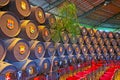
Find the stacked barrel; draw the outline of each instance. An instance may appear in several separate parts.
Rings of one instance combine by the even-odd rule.
[[[5,80],[32,80],[36,79],[36,76],[39,76],[38,79],[43,79],[56,80],[60,78],[63,74],[72,73],[73,73],[80,68],[89,65],[91,65],[92,60],[95,60],[96,62],[100,60],[105,60],[103,61],[109,62],[113,60],[120,60],[120,35],[119,33],[105,32],[97,31],[92,29],[88,29],[84,27],[80,27],[78,30],[79,32],[81,28],[81,34],[76,35],[73,35],[67,31],[67,29],[62,31],[58,36],[53,39],[50,34],[54,34],[55,30],[55,25],[56,19],[54,15],[49,13],[45,13],[43,9],[41,7],[37,6],[30,6],[29,1],[27,0],[1,0],[0,3],[0,51],[1,49],[0,56],[0,79]]]

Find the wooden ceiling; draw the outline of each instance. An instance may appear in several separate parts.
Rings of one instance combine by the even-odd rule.
[[[107,28],[118,29],[120,29],[120,0],[69,0],[69,1],[74,3],[77,7],[78,11],[77,16],[78,14],[78,18],[81,24],[86,24],[91,26]],[[65,0],[30,0],[31,3],[35,5],[37,5],[43,7],[45,11],[54,13],[55,11],[55,15],[56,14],[58,6],[61,4],[62,4],[66,1]],[[44,4],[42,4],[42,1],[43,1]],[[40,2],[40,4],[37,3]]]

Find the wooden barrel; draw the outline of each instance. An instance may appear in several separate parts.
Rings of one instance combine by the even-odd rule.
[[[116,39],[120,39],[120,32],[119,34],[118,32],[114,34],[114,36]]]
[[[9,77],[9,80],[17,80],[17,75],[16,77],[17,73],[17,68],[11,64],[10,64],[6,62],[0,61],[0,75],[1,73],[0,78],[2,80],[8,80]]]
[[[84,27],[82,27],[81,30],[81,32],[83,36],[87,36],[88,33],[86,28]]]
[[[75,44],[76,43],[78,42],[77,36],[72,34],[69,34],[70,42],[71,43]]]
[[[110,42],[112,45],[113,46],[117,46],[117,41],[115,39],[111,39]]]
[[[62,42],[61,41],[60,33],[57,32],[59,31],[52,29],[50,29],[52,41],[56,43]]]
[[[82,47],[82,54],[87,55],[88,53],[88,49],[85,45],[83,46]]]
[[[107,38],[108,37],[107,32],[103,31],[102,33],[102,37],[105,38]]]
[[[88,44],[86,45],[88,49],[93,45]]]
[[[92,45],[89,49],[89,53],[92,54],[96,53],[95,52],[95,50],[93,46]]]
[[[95,36],[99,38],[100,36],[101,38],[101,33],[98,29],[95,34],[97,35]]]
[[[104,45],[104,42],[102,38],[98,38],[97,40],[99,45]]]
[[[12,64],[17,68],[18,72],[18,76],[19,74],[18,79],[19,80],[29,80],[34,77],[37,76],[38,72],[39,72],[37,68],[38,67],[36,63],[34,61],[30,60],[24,60],[26,61],[16,62]]]
[[[69,37],[67,32],[65,30],[63,33],[62,31],[60,35],[63,43],[69,43]]]
[[[0,61],[3,61],[6,55],[6,48],[4,43],[1,39],[0,42]]]
[[[91,39],[87,36],[82,37],[84,38],[84,43],[85,41],[86,45],[91,44]]]
[[[114,48],[111,46],[110,46],[107,48],[109,53],[112,54],[114,54]]]
[[[106,47],[104,46],[101,48],[104,55],[107,55],[108,53],[108,51]]]
[[[29,58],[33,60],[36,59],[38,59],[43,57],[45,53],[45,46],[43,42],[37,41],[32,41],[28,42],[30,43],[30,53]]]
[[[69,66],[72,66],[74,69],[77,68],[77,61],[78,63],[77,58],[75,55],[70,56],[68,57],[69,59],[68,63],[69,61]]]
[[[19,37],[23,38],[28,40],[35,39],[37,38],[39,33],[37,25],[34,21],[28,20],[22,20],[21,23],[21,31],[19,35]]]
[[[38,6],[35,6],[31,7],[31,12],[30,17],[29,15],[27,19],[33,20],[39,23],[40,24],[44,24],[46,19],[45,17],[45,13],[43,9],[41,8],[43,7]]]
[[[9,61],[7,62],[19,61],[23,61],[27,59],[30,53],[29,46],[28,42],[25,40],[18,38],[12,38],[14,39],[5,40],[5,46],[7,47],[7,51],[6,58],[5,59]]]
[[[46,52],[45,53],[44,57],[49,57],[54,56],[56,52],[55,47],[53,42],[46,42],[44,43]]]
[[[109,38],[113,39],[114,37],[113,32],[109,32],[108,35]]]
[[[40,59],[34,60],[37,64],[38,65],[39,73],[40,75],[41,73],[45,74],[49,73],[51,68],[51,63],[49,59],[47,58],[42,58]]]
[[[101,54],[102,51],[100,47],[99,46],[96,48],[96,52],[97,54]]]
[[[92,37],[94,36],[94,30],[92,29],[88,29],[89,36]]]
[[[80,55],[81,52],[80,47],[78,44],[74,44],[72,45],[73,47],[74,53],[72,54],[76,55]]]
[[[65,49],[63,44],[61,43],[56,43],[55,46],[56,52],[55,56],[63,56],[65,52]]]
[[[105,40],[104,38],[104,42],[106,46],[110,46],[111,44],[108,38],[106,38]]]
[[[120,39],[116,39],[118,46],[120,46]]]
[[[59,63],[60,59],[56,57],[52,57],[51,60],[50,58],[52,66],[50,67],[52,67],[52,71],[55,72],[59,69]]]
[[[97,43],[95,46],[94,44],[94,49],[96,50],[98,46]]]
[[[18,35],[21,29],[20,27],[20,23],[18,18],[12,13],[10,12],[6,12],[0,11],[0,36],[3,38],[14,37]]]
[[[91,41],[93,45],[98,44],[97,39],[95,37],[91,37]]]
[[[82,36],[81,35],[78,39],[78,43],[81,45],[85,44],[84,40]]]
[[[47,26],[43,25],[40,25],[39,27],[38,25],[39,33],[38,40],[47,42],[51,40],[51,34],[49,29],[45,27]]]
[[[65,54],[63,55],[72,55],[73,53],[73,48],[71,44],[64,44],[65,50]]]
[[[56,19],[54,15],[49,13],[45,13],[46,19],[46,23],[49,27],[50,28],[54,29],[55,27]]]
[[[116,46],[114,48],[115,53],[119,56],[120,56],[120,48]]]
[[[61,60],[62,62],[60,67],[62,68],[66,68],[70,65],[68,63],[69,59],[68,56],[64,56],[60,58],[62,59]]]
[[[0,8],[7,5],[8,4],[10,0],[0,0]]]
[[[6,11],[11,11],[15,13],[19,18],[23,19],[24,17],[28,17],[29,16],[31,12],[31,8],[28,0],[10,0],[9,4],[8,5],[8,6],[3,7],[2,10],[4,11],[8,10]]]

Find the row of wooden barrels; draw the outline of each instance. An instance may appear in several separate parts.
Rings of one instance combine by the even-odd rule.
[[[100,53],[100,54],[102,53],[107,54],[105,53],[120,54],[120,50],[119,46],[116,45],[112,46],[97,45],[97,44],[93,46],[94,45],[87,45],[71,44],[64,44],[60,43],[46,42],[42,42],[35,40],[31,41],[27,41],[23,39],[17,38],[12,38],[14,39],[9,39],[1,40],[0,42],[0,46],[1,54],[0,52],[1,57],[0,55],[0,60],[4,60],[11,63],[11,62],[22,61],[26,60],[28,58],[32,60],[41,58],[46,57],[44,58],[55,56],[72,55],[89,54],[96,53],[96,54]]]
[[[39,25],[34,22],[35,21],[29,20],[17,20],[17,18],[15,18],[13,14],[9,12],[0,12],[1,16],[0,14],[0,34],[1,32],[0,37],[3,38],[10,38],[17,37],[22,38],[28,40],[33,40],[37,39],[41,41],[52,41],[51,38],[51,34],[54,34],[55,30],[51,29],[50,29],[46,27],[48,25]],[[91,36],[92,37],[101,38],[106,39],[104,38],[111,39],[118,39],[118,40],[120,39],[120,35],[119,33],[115,33],[109,32],[110,33],[105,32],[95,31],[93,29],[89,29],[88,32],[85,27],[82,27],[81,29],[82,35],[78,35],[74,36],[65,31],[61,32],[60,36],[57,36],[54,40],[54,42],[60,42],[67,43],[71,42],[72,43],[76,43],[78,42],[78,38],[82,36],[86,36],[91,37],[88,35],[87,34],[87,33],[93,31],[92,34],[97,35],[95,36]]]
[[[29,0],[1,0],[0,3],[0,10],[3,11],[9,11],[14,13],[14,16],[16,16],[20,19],[23,20],[24,19],[28,19],[33,20],[39,24],[43,24],[48,23],[51,25],[53,25],[54,21],[55,21],[55,17],[53,15],[49,14],[46,13],[45,15],[45,11],[39,6],[34,6],[30,5],[30,4]]]
[[[91,60],[87,58],[91,58],[89,57],[89,53],[92,57],[102,56],[99,54],[103,54],[105,53],[104,57],[108,56],[105,54],[111,54],[109,55],[114,56],[114,49],[112,48],[109,49],[109,52],[106,52],[107,50],[104,46],[102,52],[100,47],[98,47],[96,51],[98,52],[94,52],[94,48],[90,48],[90,53],[88,52],[87,47],[84,46],[82,50],[83,56],[82,54],[80,55],[70,55],[56,56],[44,58],[44,57],[42,58],[31,60],[28,59],[23,61],[17,62],[8,63],[3,61],[0,61],[0,74],[1,72],[0,79],[1,79],[5,80],[9,78],[9,79],[16,80],[34,80],[32,79],[38,75],[49,75],[51,71],[52,72],[59,70],[60,68],[64,68],[68,69],[69,66],[73,66],[78,67],[80,63],[82,66],[82,62],[84,62],[84,60],[83,58],[87,59],[85,60],[86,62],[90,62]],[[120,55],[120,51],[119,48],[116,48],[119,53]],[[87,54],[84,54],[85,53]],[[95,55],[92,55],[93,54]],[[97,53],[97,56],[96,55]]]
[[[52,72],[59,70],[59,68],[68,68],[70,65],[77,66],[78,60],[77,62],[78,58],[76,56],[72,55],[70,56],[55,57],[49,58],[43,58],[32,60],[27,59],[27,60],[19,62],[15,62],[11,64],[11,63],[6,62],[2,61],[0,61],[0,79],[5,80],[9,80],[7,79],[12,80],[34,80],[33,78],[37,76],[38,75],[44,75],[44,76],[48,75]]]

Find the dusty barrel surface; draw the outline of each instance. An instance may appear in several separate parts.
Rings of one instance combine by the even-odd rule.
[[[10,1],[11,0],[0,0],[0,8],[7,5]]]
[[[31,12],[31,8],[28,0],[10,0],[9,4],[1,9],[4,10],[5,10],[13,12],[20,18],[23,19],[25,17],[29,16]]]
[[[84,42],[87,44],[91,44],[92,40],[87,36],[82,37],[84,38]]]
[[[45,53],[44,57],[49,57],[54,56],[56,51],[54,45],[54,43],[52,42],[44,42],[46,52]]]
[[[77,63],[77,57],[74,55],[70,56],[69,55],[69,59],[70,63],[69,61],[70,65],[71,65],[75,66]]]
[[[106,47],[104,46],[100,49],[102,49],[102,52],[105,56],[108,55],[108,51]]]
[[[64,45],[61,43],[56,43],[55,46],[56,52],[55,56],[60,56],[64,55],[65,51]]]
[[[85,45],[83,46],[82,47],[82,54],[87,55],[88,53],[88,49]]]
[[[69,37],[67,32],[65,31],[61,32],[60,36],[61,34],[61,39],[63,43],[68,43],[69,41]]]
[[[4,59],[6,55],[6,49],[5,44],[1,39],[0,42],[0,59],[1,61],[4,60]]]
[[[98,38],[97,40],[99,45],[104,45],[104,42],[102,38]]]
[[[52,57],[51,60],[50,58],[52,66],[50,67],[52,67],[52,71],[57,71],[59,68],[59,63],[60,59],[56,57]]]
[[[44,25],[39,25],[38,27],[39,33],[38,40],[47,42],[51,40],[51,34],[49,29]]]
[[[7,53],[5,59],[11,62],[18,61],[22,61],[27,59],[30,53],[29,46],[28,42],[25,40],[18,38],[15,38],[11,39],[5,40],[5,45],[7,48]]]
[[[32,7],[31,8],[31,13],[29,17],[28,18],[28,19],[36,21],[40,24],[44,24],[46,19],[45,17],[45,13],[43,9],[41,8],[43,7],[34,6]]]
[[[26,60],[21,62],[16,62],[12,64],[18,69],[18,76],[19,74],[18,79],[24,80],[27,80],[32,78],[36,76],[38,74],[38,70],[37,67],[38,67],[36,63],[34,61],[30,60]]]
[[[117,46],[117,41],[115,39],[111,39],[110,41],[112,45],[113,46]]]
[[[107,38],[108,36],[107,32],[103,31],[102,34],[101,32],[102,38]]]
[[[36,59],[38,59],[43,57],[45,53],[45,46],[43,42],[37,41],[32,41],[28,42],[30,43],[30,53],[29,58],[33,60]]]
[[[98,37],[101,37],[101,33],[98,29],[95,34],[97,38]]]
[[[92,37],[95,35],[94,30],[92,29],[88,29],[89,36]]]
[[[87,50],[89,50],[89,54],[94,54],[95,52],[95,50],[93,46],[89,46],[91,47]]]
[[[9,12],[5,11],[7,12],[0,11],[0,36],[4,38],[7,38],[14,37],[18,35],[21,29],[20,27],[20,23],[18,18],[16,18],[18,17],[14,15],[14,13]]]
[[[93,45],[94,45],[98,44],[97,39],[95,37],[91,37],[91,39],[90,39]]]
[[[72,54],[76,55],[80,55],[81,52],[80,47],[78,44],[74,44],[72,45],[73,47],[74,53]]]
[[[55,27],[56,19],[54,15],[49,13],[45,13],[46,19],[46,23],[50,28],[54,29]]]
[[[86,28],[84,27],[82,27],[81,30],[81,32],[83,36],[87,36],[88,33]]]
[[[113,39],[114,37],[113,32],[109,32],[108,35],[109,38]]]
[[[102,51],[100,47],[98,46],[96,49],[96,53],[100,54]]]
[[[73,53],[73,49],[72,44],[64,44],[65,50],[65,54],[63,55],[72,55]]]
[[[115,33],[114,35],[116,39],[120,39],[120,33]]]
[[[104,42],[106,46],[110,46],[111,44],[108,38],[106,38],[105,40],[104,38]]]
[[[37,25],[34,21],[28,20],[22,20],[21,23],[21,31],[19,35],[17,36],[28,40],[35,39],[37,38],[39,33]]]
[[[108,51],[111,55],[114,55],[114,51],[115,52],[113,47],[112,46],[108,46],[110,47],[107,47]]]
[[[79,37],[78,38],[78,43],[81,45],[85,44],[84,40],[82,36],[81,36]]]
[[[47,58],[43,58],[35,60],[34,60],[37,64],[38,65],[39,73],[39,74],[44,73],[49,73],[51,68],[51,63],[49,59]]]
[[[0,79],[5,80],[9,79],[8,78],[12,80],[17,80],[17,76],[15,75],[17,75],[17,71],[18,71],[16,67],[11,64],[10,64],[6,62],[0,61],[0,72],[1,76],[0,74]]]
[[[61,66],[59,67],[63,68],[67,68],[69,66],[68,62],[69,60],[68,56],[64,56],[60,58],[61,60]]]
[[[115,40],[117,41],[118,46],[120,46],[120,39]]]

